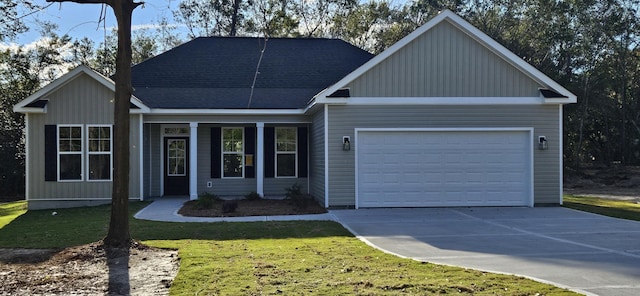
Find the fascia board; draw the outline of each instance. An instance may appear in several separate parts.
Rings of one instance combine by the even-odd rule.
[[[266,110],[254,109],[157,109],[151,108],[149,114],[168,115],[305,115],[305,109],[270,109]]]

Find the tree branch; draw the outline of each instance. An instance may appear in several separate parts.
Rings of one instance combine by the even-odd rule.
[[[112,7],[116,4],[116,0],[46,0],[46,2],[56,2],[60,3],[65,2],[71,2],[81,4],[104,4],[108,5]],[[139,6],[144,4],[144,2],[135,2],[131,1],[131,5],[133,5],[133,9],[137,8]]]

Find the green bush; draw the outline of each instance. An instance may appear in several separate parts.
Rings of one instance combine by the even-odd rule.
[[[198,208],[201,209],[211,209],[218,202],[222,200],[216,195],[212,193],[204,192],[198,197],[198,199],[196,203]]]
[[[261,195],[254,191],[251,192],[245,195],[245,199],[250,200],[257,200],[262,198]]]
[[[302,209],[306,208],[308,206],[312,199],[311,195],[302,192],[300,185],[297,182],[290,187],[284,189],[286,190],[285,196],[287,200],[296,207]]]

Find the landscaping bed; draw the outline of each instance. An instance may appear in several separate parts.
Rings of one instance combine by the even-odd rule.
[[[178,213],[184,216],[205,217],[231,217],[254,216],[292,215],[315,214],[327,213],[326,209],[314,201],[310,200],[305,207],[301,207],[297,206],[289,200],[273,199],[257,199],[253,200],[243,199],[239,200],[227,201],[218,200],[213,202],[210,208],[202,208],[197,201],[190,201],[184,204]],[[224,211],[224,204],[236,204],[235,209],[231,212]]]

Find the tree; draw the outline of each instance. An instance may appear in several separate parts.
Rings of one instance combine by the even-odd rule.
[[[0,0],[0,42],[13,38],[18,34],[26,32],[28,29],[22,20],[20,13],[21,12],[28,14],[41,8],[27,0]]]
[[[131,240],[129,225],[128,203],[129,195],[129,143],[130,115],[129,109],[132,92],[131,73],[131,63],[132,57],[131,36],[132,14],[135,8],[143,4],[132,0],[46,0],[50,2],[73,2],[83,4],[106,4],[113,9],[118,25],[118,41],[116,61],[114,119],[114,169],[112,193],[112,207],[108,233],[104,240],[105,245],[113,247],[129,247]]]
[[[229,35],[233,36],[237,33],[237,28],[243,21],[243,16],[242,11],[245,9],[240,0],[185,0],[179,4],[178,11],[174,12],[174,17],[180,22],[187,26],[190,38]]]

